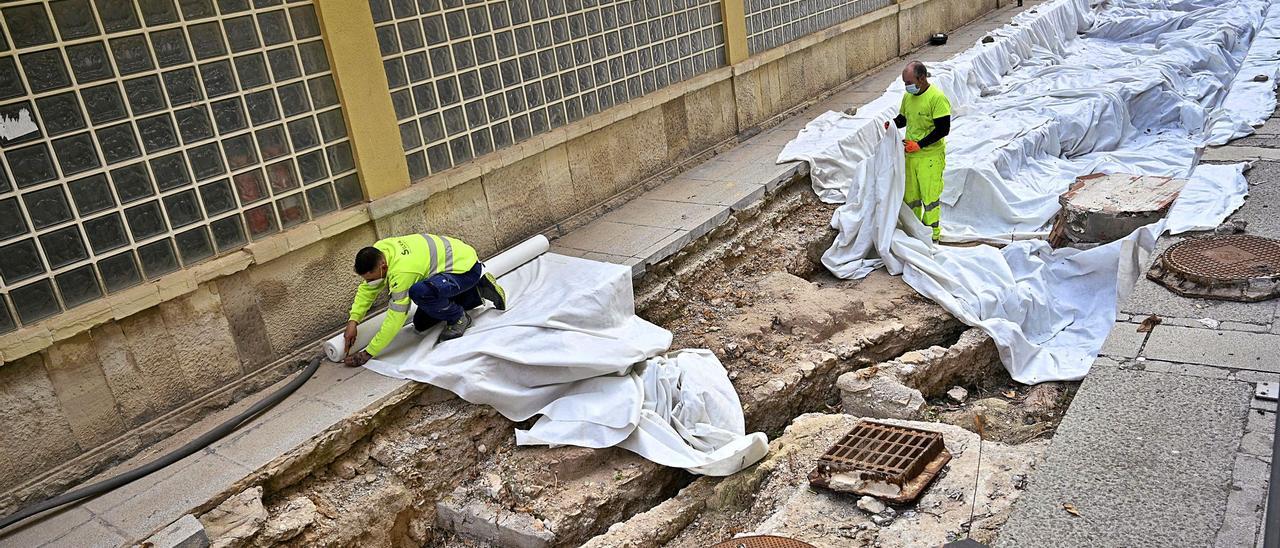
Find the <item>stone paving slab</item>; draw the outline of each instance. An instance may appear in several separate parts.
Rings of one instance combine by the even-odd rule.
[[[1154,329],[1143,350],[1145,357],[1174,362],[1200,364],[1239,369],[1246,369],[1269,372],[1280,372],[1280,335],[1265,334],[1168,326],[1161,325]]]
[[[1234,451],[1242,435],[1253,387],[1246,383],[1120,369],[1115,361],[1101,358],[1085,380],[1052,441],[1045,463],[1029,479],[1029,486],[1015,506],[1013,515],[1002,529],[996,547],[1057,546],[1207,546],[1213,543],[1231,488]],[[1082,515],[1074,516],[1063,509],[1063,504],[1072,504]]]
[[[1100,355],[1125,358],[1133,358],[1138,356],[1143,345],[1147,338],[1147,333],[1137,333],[1138,323],[1117,322],[1100,351]]]

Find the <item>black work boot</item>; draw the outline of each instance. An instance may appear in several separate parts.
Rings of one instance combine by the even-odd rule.
[[[502,311],[506,310],[505,291],[497,282],[495,277],[489,273],[485,273],[477,288],[480,296],[492,303],[496,309]]]
[[[464,313],[458,321],[448,323],[440,334],[438,342],[443,342],[459,338],[463,335],[468,328],[472,326],[472,321],[468,314]]]

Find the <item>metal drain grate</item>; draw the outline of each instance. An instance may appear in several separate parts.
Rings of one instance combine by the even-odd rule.
[[[1159,258],[1148,273],[1148,277],[1183,295],[1227,300],[1258,301],[1280,296],[1280,241],[1248,235],[1222,235],[1185,240],[1172,245]]]
[[[798,540],[782,537],[766,535],[758,536],[743,537],[727,540],[714,545],[710,548],[814,548],[812,545]]]
[[[922,472],[925,466],[943,450],[943,439],[939,433],[866,421],[863,421],[819,458],[819,462],[837,471],[856,470],[878,474],[887,482],[900,485]]]
[[[863,420],[821,456],[815,469],[809,476],[811,484],[839,491],[873,495],[892,502],[907,502],[916,498],[949,460],[951,455],[946,451],[942,435],[936,432]]]

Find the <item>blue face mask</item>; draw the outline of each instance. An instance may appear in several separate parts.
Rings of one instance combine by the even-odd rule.
[[[907,84],[905,87],[905,91],[913,95],[919,95],[921,91],[917,85],[913,84]]]

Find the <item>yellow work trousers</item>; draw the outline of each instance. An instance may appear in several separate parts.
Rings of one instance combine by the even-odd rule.
[[[932,154],[910,153],[905,155],[905,188],[904,201],[922,223],[931,228],[934,242],[938,241],[941,235],[940,222],[941,204],[939,200],[943,189],[943,174],[945,166],[945,154]]]

